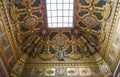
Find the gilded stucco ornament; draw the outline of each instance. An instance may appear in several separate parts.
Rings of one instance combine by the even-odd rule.
[[[30,5],[31,4],[36,0],[18,0],[22,5],[26,5],[27,1]]]
[[[59,40],[58,38],[56,42],[57,46],[61,47],[64,46],[64,40],[61,38],[59,38]]]
[[[33,66],[31,67],[37,66],[41,67],[40,66],[44,67],[45,71],[45,76],[56,76],[55,73],[55,69],[57,68],[51,68],[49,67],[56,66],[66,66],[66,68],[73,66],[90,66],[92,65],[94,67],[100,65],[102,65],[103,62],[99,61],[101,62],[98,63],[99,60],[95,62],[78,62],[80,63],[76,62],[75,64],[75,60],[79,60],[85,56],[83,55],[89,56],[88,58],[99,50],[99,45],[103,42],[105,38],[105,34],[104,29],[105,25],[106,27],[105,21],[109,16],[110,15],[106,15],[104,16],[105,12],[109,12],[109,10],[108,9],[110,8],[109,4],[110,3],[106,4],[105,8],[101,7],[97,7],[94,5],[100,2],[100,0],[84,0],[88,3],[88,7],[87,5],[83,5],[80,3],[79,2],[81,0],[75,2],[78,2],[75,6],[77,5],[79,6],[77,6],[79,10],[75,11],[75,15],[77,15],[77,17],[76,19],[74,15],[75,22],[74,27],[71,32],[71,29],[61,29],[60,31],[55,29],[47,29],[46,24],[47,26],[46,22],[47,22],[45,18],[46,18],[44,14],[46,14],[44,8],[44,0],[40,0],[42,3],[37,6],[33,7],[32,8],[34,2],[36,0],[19,0],[20,3],[26,7],[23,9],[17,9],[16,13],[19,14],[16,18],[21,17],[20,15],[25,14],[27,14],[23,20],[22,22],[16,22],[17,28],[17,33],[22,44],[26,44],[24,45],[23,45],[25,52],[29,53],[27,54],[33,54],[31,55],[37,57],[48,63],[40,63],[26,64],[26,66]],[[60,61],[50,63],[51,61],[51,59],[55,59],[57,58],[56,54],[51,51],[57,52],[60,47],[62,47],[65,52],[68,50],[72,52],[68,52],[66,56],[65,54],[65,58],[69,58],[73,61],[70,62],[65,60],[63,63]],[[85,68],[82,71],[80,67],[79,71],[83,76],[86,75],[90,76],[91,74],[90,75],[91,72],[89,68]],[[77,72],[74,70],[68,70],[68,75],[73,76],[72,74],[74,74]],[[99,19],[94,13],[96,12],[102,15],[103,17],[104,18]],[[83,11],[87,11],[88,13],[81,16],[77,13],[81,13]],[[41,15],[38,17],[32,14],[36,14],[36,11],[38,15],[39,11]],[[59,76],[63,76],[63,73],[60,72],[56,75]],[[54,33],[55,32],[59,33],[54,36],[54,34],[50,36],[50,33]],[[36,71],[36,75],[37,77],[40,72],[38,71],[40,70]],[[100,24],[98,24],[103,22],[104,20],[104,27]],[[39,49],[43,51],[42,53],[38,53]],[[42,49],[45,45],[45,49],[43,50]],[[85,25],[80,24],[81,22]],[[26,39],[27,35],[29,35],[28,38],[27,37]],[[22,29],[20,29],[21,27],[22,25]],[[34,4],[34,5],[38,5],[36,4]],[[36,24],[40,23],[39,24],[39,25]],[[50,31],[50,32],[47,31],[51,30]],[[48,68],[45,67],[48,66]],[[14,17],[15,19],[15,16],[13,16]],[[38,22],[40,21],[41,23]],[[52,48],[53,50],[50,49]],[[25,33],[24,31],[25,29]],[[71,35],[71,39],[70,37]]]
[[[95,5],[96,4],[100,2],[100,0],[86,0],[87,3],[92,3],[93,1]]]
[[[58,67],[56,73],[57,71],[57,75],[60,76],[64,76],[64,71],[66,70],[62,67]]]
[[[84,32],[83,31],[80,27],[76,26],[72,31],[72,34],[76,36],[76,38],[82,39],[81,40],[84,44],[84,52],[82,53],[92,53],[97,52],[97,46],[96,48],[97,45],[94,41],[90,40],[92,41],[88,40],[90,37],[84,35],[88,35],[86,34],[88,33]],[[77,32],[80,32],[78,33],[76,33],[76,31],[77,29],[78,31]],[[87,37],[89,38],[86,38]]]
[[[55,76],[55,68],[47,68],[45,74],[47,76]]]
[[[16,25],[21,24],[19,27],[17,27],[18,31],[17,35],[24,47],[24,50],[29,53],[32,52],[31,49],[32,47],[34,50],[34,56],[36,55],[36,51],[37,53],[44,45],[46,46],[45,40],[42,39],[46,38],[46,34],[48,34],[48,31],[44,28],[46,30],[42,30],[41,27],[35,28],[35,27],[39,22],[39,21],[44,20],[44,14],[42,12],[45,10],[41,9],[44,7],[41,4],[35,8],[34,9],[31,5],[36,1],[34,0],[30,0],[32,1],[26,0],[22,0],[24,1],[19,0],[19,2],[25,7],[24,9],[20,9],[16,8],[18,10],[15,10],[15,8],[13,8],[16,12],[17,14],[16,18],[21,16],[19,15],[26,14],[28,15],[24,17],[22,22],[20,22],[22,21],[15,23],[18,24]],[[93,10],[94,12],[95,10],[96,12],[94,4],[93,6],[92,3],[96,4],[99,3],[100,0],[84,0],[90,5],[88,6],[80,6],[80,8],[87,9],[88,12],[91,12],[82,16],[83,17],[77,16],[83,19],[82,22],[87,25],[87,28],[85,29],[81,28],[78,30],[74,30],[75,36],[75,37],[79,38],[79,42],[80,41],[78,45],[80,48],[84,48],[82,52],[85,53],[88,51],[92,51],[90,52],[87,53],[93,53],[96,51],[97,51],[97,46],[98,44],[96,40],[91,34],[95,34],[95,37],[98,37],[97,32],[94,30],[92,30],[93,27],[97,27],[95,26],[98,25],[98,21],[99,21],[97,17],[93,14]],[[56,35],[48,45],[50,46],[52,43],[52,47],[57,51],[61,45],[63,49],[63,50],[67,50],[69,44],[72,45],[73,51],[73,53],[71,53],[70,52],[69,57],[76,59],[79,59],[81,56],[81,54],[78,54],[78,51],[75,51],[74,45],[78,44],[76,43],[78,42],[72,43],[73,42],[69,41],[69,38],[62,34],[59,36],[60,35]],[[49,53],[49,55],[51,54],[48,47],[47,53],[44,50],[44,53],[40,54],[42,57],[47,54],[48,56]],[[37,12],[38,14],[38,8],[41,15],[41,17],[39,18],[36,16],[32,14],[35,12]],[[24,30],[28,30],[26,31],[21,31],[20,33],[20,28],[21,26]],[[45,27],[45,25],[47,24],[43,21],[42,27]],[[61,37],[62,40],[58,40],[61,39],[58,37]],[[81,33],[79,32],[82,31]],[[41,0],[40,2],[42,2]],[[26,13],[25,11],[26,9]],[[12,14],[14,14],[13,12]],[[15,18],[14,16],[13,18]],[[22,24],[20,23],[24,23]],[[65,32],[64,30],[63,32]],[[50,55],[49,57],[51,57]],[[91,40],[93,41],[90,41]],[[74,58],[75,57],[77,58]]]
[[[18,43],[22,43],[22,37],[19,36],[22,36],[18,22],[20,21],[17,21],[17,17],[19,17],[19,13],[17,8],[15,7],[13,2],[11,2],[10,7],[10,16],[13,21],[14,21],[16,30],[16,39]]]
[[[51,44],[52,42],[52,47],[57,50],[58,50],[61,46],[64,50],[68,48],[67,42],[70,41],[68,39],[65,35],[61,34],[57,35],[53,38]]]
[[[77,53],[79,52],[74,53],[76,52],[66,55],[69,56],[71,59],[76,60],[80,59],[82,56],[82,54]]]
[[[92,27],[97,25],[97,19],[94,15],[92,16],[87,16],[87,14],[84,18],[84,23],[90,26],[92,26]]]
[[[46,51],[39,55],[40,58],[44,60],[49,60],[53,58],[54,57],[56,56],[47,51]]]
[[[12,16],[16,26],[15,27],[16,33],[18,37],[17,38],[20,43],[18,44],[25,44],[23,46],[28,54],[31,54],[32,51],[30,50],[33,48],[34,53],[31,55],[36,57],[37,56],[43,60],[41,61],[47,62],[45,63],[36,63],[26,64],[24,65],[28,68],[33,68],[37,66],[38,69],[33,70],[28,74],[23,74],[24,76],[31,75],[44,77],[45,76],[50,76],[48,77],[55,76],[53,77],[60,76],[64,76],[62,75],[69,76],[74,77],[74,76],[78,77],[83,76],[92,76],[96,75],[96,73],[102,77],[101,73],[100,75],[99,73],[103,72],[103,76],[111,72],[110,71],[109,66],[105,65],[103,59],[98,57],[98,58],[95,57],[95,59],[97,59],[95,62],[91,62],[91,59],[89,62],[85,62],[86,59],[83,60],[83,62],[78,61],[84,57],[84,55],[82,54],[88,54],[90,55],[88,58],[92,55],[88,53],[90,53],[89,51],[90,51],[95,54],[95,53],[98,49],[97,48],[100,44],[104,42],[105,36],[104,28],[106,27],[106,21],[109,17],[110,12],[109,9],[110,9],[109,2],[108,3],[105,7],[104,5],[104,12],[102,6],[101,8],[100,8],[92,5],[88,7],[82,5],[78,7],[82,7],[83,9],[87,8],[87,11],[91,13],[88,15],[92,15],[91,16],[85,15],[85,20],[79,20],[81,21],[88,26],[84,28],[80,27],[81,30],[79,30],[73,29],[74,33],[71,40],[69,40],[69,37],[65,36],[64,35],[64,31],[65,32],[73,33],[69,31],[71,30],[63,30],[61,33],[63,36],[61,37],[63,41],[60,41],[58,37],[60,37],[60,35],[59,34],[55,36],[57,39],[55,41],[52,39],[52,41],[50,41],[49,36],[50,38],[49,34],[47,37],[47,33],[48,31],[45,27],[42,31],[41,28],[40,30],[41,26],[45,26],[47,24],[43,21],[42,16],[39,20],[36,16],[36,20],[34,17],[33,12],[36,12],[36,10],[33,11],[31,8],[27,8],[31,6],[31,5],[25,3],[29,3],[27,1],[35,2],[32,0],[21,0],[21,3],[28,9],[20,9],[12,7],[11,8],[11,16]],[[72,60],[71,62],[69,61],[62,62],[58,61],[57,62],[51,61],[50,60],[54,58],[58,58],[53,54],[51,54],[49,45],[52,45],[55,50],[57,51],[60,45],[61,46],[66,50],[69,48],[67,45],[71,45],[72,52],[70,52],[66,58],[70,58]],[[20,72],[23,68],[22,66],[23,66],[25,62],[20,60],[13,70],[13,73],[10,75],[13,77],[17,77]],[[95,8],[97,8],[97,12],[105,14],[105,16],[100,20],[97,18],[92,17],[96,15],[91,14],[94,12],[95,12]],[[44,53],[38,55],[37,50],[42,49],[42,48],[44,45],[49,47],[43,52]],[[22,22],[18,21],[18,17],[21,17],[22,14],[27,14],[27,15],[28,18],[23,20]],[[102,28],[97,31],[98,30],[93,30],[93,27],[97,27],[98,23],[96,22],[100,22],[104,24],[102,24]],[[93,4],[97,4],[100,0],[86,0],[88,4],[89,3],[93,3],[91,2],[94,1]],[[93,40],[93,37],[90,37],[90,34],[94,34],[99,39],[97,43],[94,38]],[[61,73],[61,68],[60,70],[57,74],[56,71],[57,71],[56,68],[58,67],[64,67],[63,71]],[[35,28],[38,21],[42,22],[43,24],[37,26],[37,28]],[[6,16],[7,16],[5,12],[2,12],[3,14],[3,19],[4,17],[7,22]],[[28,40],[23,41],[23,39],[28,35],[30,35],[28,39]],[[29,31],[24,32],[22,31],[23,29],[26,30],[26,28],[29,29]],[[78,45],[81,49],[84,49],[79,51],[76,46]],[[98,73],[97,71],[93,72],[92,68],[96,68],[97,69]],[[10,28],[8,27],[6,30],[10,33]],[[35,8],[41,11],[42,11],[41,8],[33,7]],[[10,24],[6,22],[5,24],[6,26]],[[25,24],[20,25],[23,21]],[[24,26],[25,28],[22,28],[21,30],[21,26]],[[12,45],[13,49],[15,46],[16,45]],[[42,68],[45,70],[38,70]],[[11,34],[9,34],[11,40]],[[69,70],[65,70],[69,68],[71,69]],[[43,72],[43,73],[41,76],[40,73]],[[27,13],[25,11],[23,10],[27,10]],[[29,17],[33,16],[33,18],[31,18]],[[3,8],[3,11],[4,11],[5,8]],[[77,26],[80,26],[78,23]],[[31,69],[27,70],[30,71],[31,71]],[[100,66],[100,67],[98,69],[98,66]],[[99,69],[100,68],[101,71],[99,71]],[[76,73],[76,69],[78,69],[77,71]],[[43,2],[41,0],[39,1]],[[53,41],[54,41],[54,43],[52,43]],[[11,43],[14,44],[14,42]],[[83,53],[85,52],[87,52],[87,53]],[[15,4],[10,4],[13,5]],[[101,25],[99,25],[100,26],[101,28]],[[58,40],[58,45],[57,43]],[[84,52],[79,52],[82,51]],[[52,67],[54,68],[49,68]]]
[[[45,12],[44,7],[42,4],[40,4],[34,8],[33,9],[33,5],[35,1],[36,0],[18,0],[17,4],[18,3],[20,2],[23,5],[24,9],[19,8],[13,4],[10,5],[12,5],[11,10],[11,16],[14,21],[15,21],[17,32],[17,38],[18,40],[23,46],[28,53],[32,52],[31,49],[32,48],[33,48],[35,53],[45,45],[46,46],[44,38],[45,38],[48,31],[46,30],[47,26],[46,28],[45,18],[43,12]],[[96,12],[100,13],[103,17],[104,21],[105,20],[109,17],[110,13],[110,10],[108,9],[111,9],[109,0],[106,4],[103,9],[103,7],[96,7],[95,5],[101,1],[99,0],[84,0],[89,4],[87,5],[83,5],[80,3],[77,5],[79,10],[76,11],[75,14],[78,15],[76,19],[77,19],[76,22],[83,22],[86,26],[86,28],[80,27],[79,31],[78,29],[74,30],[74,32],[73,36],[75,36],[78,40],[78,37],[80,41],[78,46],[81,48],[85,48],[83,50],[84,53],[94,53],[98,48],[97,46],[101,44],[98,42],[103,42],[105,37],[105,34],[103,28],[102,28],[97,31],[92,29],[95,27],[97,27],[97,25],[102,26],[97,23],[102,22],[102,19],[100,19],[93,13]],[[76,41],[75,44],[72,44],[71,43],[65,35],[60,36],[62,40],[62,41],[58,39],[59,35],[56,35],[53,39],[48,45],[52,44],[52,47],[57,51],[59,48],[59,46],[62,46],[65,51],[67,48],[70,43],[74,49],[73,45],[76,45]],[[16,22],[18,20],[18,18],[24,15],[25,13],[26,15],[23,19],[23,21]],[[70,53],[72,59],[73,54],[75,56],[77,55],[77,57],[76,59],[81,57],[81,53],[80,55],[75,54],[77,53]],[[89,13],[82,15],[81,17],[79,13],[80,13],[85,10]],[[34,13],[40,14],[38,18]],[[40,21],[41,26],[37,25],[39,22]],[[78,23],[74,25],[76,26],[80,26],[79,25]],[[40,29],[43,27],[45,27],[45,30]],[[44,1],[40,1],[40,3],[44,3]],[[36,25],[40,27],[38,27],[36,29]],[[64,29],[63,32],[65,32]],[[42,45],[40,44],[43,43]],[[48,51],[49,53],[49,48]],[[40,37],[39,35],[40,33]],[[76,52],[78,52],[77,50]],[[42,55],[41,53],[40,55]],[[23,29],[20,29],[21,28]],[[27,45],[24,45],[25,44]]]
[[[25,64],[25,63],[19,60],[16,64],[12,70],[11,76],[14,77],[15,76],[19,76],[20,73],[22,73],[23,68]]]
[[[43,46],[45,44],[44,41],[43,41],[48,34],[48,30],[47,29],[43,27],[43,29],[42,27],[39,33],[40,34],[35,37],[36,38],[31,38],[33,39],[31,42],[31,39],[29,43],[29,40],[27,46],[25,46],[25,51],[29,54],[33,53],[32,54],[34,56],[39,55],[37,53],[39,49],[38,46],[42,43]],[[32,52],[31,47],[34,51],[35,52]],[[43,54],[46,56],[46,53]],[[31,36],[32,37],[35,35]],[[48,55],[48,54],[47,53],[47,55]],[[49,57],[49,59],[50,59],[50,58]]]
[[[33,48],[35,52],[36,53],[36,50],[40,48],[36,47],[40,44],[38,43],[40,40],[40,43],[43,43],[43,39],[45,35],[46,36],[47,32],[44,27],[44,30],[42,30],[43,28],[44,24],[43,15],[43,10],[41,10],[42,6],[37,7],[39,8],[34,8],[30,5],[34,5],[32,4],[36,1],[34,0],[16,0],[18,1],[13,2],[15,1],[11,1],[10,5],[11,5],[10,9],[10,13],[11,19],[13,19],[15,25],[16,33],[15,32],[16,36],[17,42],[22,45],[23,48],[22,49],[29,54],[31,54],[32,50],[31,49]],[[35,11],[38,11],[40,15],[40,17],[39,17],[32,13]],[[18,7],[20,6],[17,7],[17,5],[21,4],[20,5],[22,6]],[[20,7],[26,7],[24,8],[20,9],[22,8]],[[32,54],[35,56],[37,54]],[[41,30],[43,31],[42,33]],[[39,26],[41,27],[38,27]]]
[[[42,71],[45,69],[42,68],[34,67],[32,71],[34,72],[32,74],[35,76],[42,76],[44,72]]]
[[[104,9],[103,15],[104,17],[102,18],[106,20],[110,17],[112,9],[111,2],[112,1],[108,0],[106,2],[106,6],[105,4]]]
[[[26,17],[24,20],[24,22],[27,27],[31,27],[36,25],[37,23],[37,17],[33,16],[34,17]]]

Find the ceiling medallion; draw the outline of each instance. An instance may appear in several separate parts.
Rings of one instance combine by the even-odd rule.
[[[58,76],[64,76],[64,73],[65,69],[61,67],[59,67],[56,72],[57,72]]]
[[[25,18],[24,22],[26,26],[31,27],[37,24],[37,18],[35,17],[29,17]]]
[[[52,40],[52,47],[56,50],[58,50],[61,46],[62,48],[63,49],[67,49],[69,45],[67,45],[69,39],[64,35],[63,34],[59,35],[59,34],[55,36]]]
[[[58,38],[56,42],[56,43],[58,47],[63,47],[64,45],[65,44],[63,39],[62,38]]]
[[[84,22],[86,24],[92,26],[96,26],[97,24],[97,18],[94,16],[85,16],[84,19],[85,17]]]

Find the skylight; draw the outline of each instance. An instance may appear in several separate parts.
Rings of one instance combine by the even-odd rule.
[[[73,27],[73,5],[74,1],[73,3],[74,0],[46,0],[47,8],[47,13],[48,27],[51,28],[69,28]]]

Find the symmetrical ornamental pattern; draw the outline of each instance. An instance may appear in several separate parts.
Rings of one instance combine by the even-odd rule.
[[[103,42],[105,38],[105,34],[104,29],[106,25],[105,22],[109,16],[111,11],[110,2],[109,0],[106,1],[102,0],[74,0],[74,25],[73,23],[74,28],[72,30],[70,29],[56,29],[58,30],[52,29],[48,29],[47,24],[47,20],[46,4],[45,0],[26,0],[20,1],[22,0],[17,0],[13,2],[12,2],[10,10],[11,17],[15,23],[16,25],[17,32],[16,33],[17,37],[17,41],[22,45],[24,51],[30,54],[32,53],[33,56],[39,55],[38,56],[43,59],[47,59],[47,60],[55,57],[56,55],[56,50],[57,52],[60,48],[66,52],[66,55],[64,56],[74,59],[80,59],[83,55],[87,55],[87,56],[94,53],[95,52],[97,52],[100,48],[101,43]]]
[[[17,75],[20,73],[25,64],[28,55],[32,55],[34,57],[38,56],[36,57],[43,61],[48,63],[33,63],[31,64],[27,63],[25,67],[30,66],[34,69],[31,69],[35,71],[33,72],[35,73],[31,72],[28,74],[39,76],[82,76],[88,73],[90,75],[86,75],[88,76],[91,75],[90,72],[89,68],[81,70],[82,69],[81,67],[77,68],[73,67],[73,68],[70,66],[89,66],[93,65],[93,67],[99,66],[100,70],[104,70],[103,75],[110,73],[109,67],[107,65],[104,61],[103,59],[99,59],[93,62],[90,59],[90,62],[85,62],[85,58],[82,62],[78,63],[74,63],[77,59],[77,61],[82,59],[82,57],[90,58],[90,55],[94,55],[94,53],[99,51],[101,45],[105,38],[105,33],[106,21],[108,18],[110,14],[111,9],[110,0],[105,0],[107,1],[101,0],[74,0],[74,22],[73,26],[75,26],[71,29],[65,29],[67,28],[61,29],[49,29],[47,26],[47,17],[45,0],[10,0],[10,8],[6,8],[9,9],[10,16],[13,21],[12,23],[15,25],[16,33],[15,33],[17,41],[22,47],[23,51],[26,52],[25,54],[25,61],[20,60],[16,65],[17,66],[13,69],[13,73]],[[62,53],[63,58],[65,58],[64,61],[58,61],[57,57],[60,55],[56,55],[56,52],[60,49],[65,52],[64,56]],[[14,44],[15,39],[11,36],[13,41],[12,43],[14,52],[16,49],[16,44]],[[44,67],[39,69],[33,68],[33,67],[38,65],[38,66],[42,66]],[[9,22],[7,18],[6,20],[7,15],[7,13],[5,16],[5,21]],[[32,70],[28,67],[29,70],[27,70],[28,72]],[[49,68],[45,68],[48,64]],[[57,66],[56,68],[51,66],[53,66],[53,65]],[[53,60],[57,61],[57,62],[54,63]],[[4,23],[7,25],[10,23]],[[74,71],[76,70],[80,71],[78,72]],[[6,11],[2,11],[5,13],[7,12]],[[10,30],[9,27],[6,29]],[[65,67],[60,67],[62,66],[67,66]],[[23,71],[23,73],[27,73]],[[13,34],[8,34],[11,35],[12,35]],[[27,56],[26,53],[28,54]],[[48,62],[53,62],[51,63]],[[69,63],[64,63],[67,62]]]

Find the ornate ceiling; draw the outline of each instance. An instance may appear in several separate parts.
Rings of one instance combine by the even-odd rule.
[[[112,9],[111,2],[110,0],[74,0],[74,9],[73,24],[73,28],[48,28],[47,23],[47,21],[46,0],[9,0],[9,6],[11,7],[7,7],[11,22],[14,26],[15,32],[14,31],[15,37],[16,41],[17,39],[17,44],[20,45],[20,49],[25,53],[21,59],[18,62],[13,70],[14,74],[19,74],[17,73],[23,69],[25,70],[23,72],[22,70],[22,75],[26,74],[26,77],[30,75],[31,76],[55,76],[53,77],[60,76],[94,76],[98,76],[102,77],[103,76],[111,73],[110,69],[102,57],[98,54],[100,51],[104,43],[107,36],[106,31],[107,22],[111,14]],[[64,55],[64,59],[63,61],[59,60],[59,57],[56,52],[60,50],[62,50]],[[62,73],[57,71],[62,70]],[[97,71],[95,70],[100,69]]]
[[[16,35],[17,41],[21,46],[22,44],[23,51],[30,55],[29,59],[28,57],[27,63],[25,69],[29,71],[30,70],[34,70],[35,74],[34,72],[31,76],[33,75],[38,76],[38,74],[42,76],[56,76],[55,71],[57,72],[57,68],[59,70],[67,70],[68,72],[67,77],[68,75],[72,76],[76,76],[80,75],[75,71],[75,69],[79,71],[81,71],[79,70],[85,71],[85,73],[91,75],[89,71],[89,70],[93,70],[96,68],[100,68],[98,66],[100,63],[101,67],[100,65],[101,69],[105,66],[108,70],[102,74],[109,73],[110,73],[110,71],[101,57],[96,56],[95,52],[99,52],[102,42],[104,42],[105,36],[106,35],[104,31],[105,29],[106,24],[105,23],[109,16],[111,11],[111,5],[109,0],[106,1],[102,0],[74,0],[74,5],[73,28],[56,28],[52,29],[47,27],[47,17],[46,4],[45,0],[14,0],[16,1],[11,1],[10,14],[11,17],[16,26]],[[59,62],[59,57],[57,57],[56,52],[60,49],[65,52],[64,58],[64,62],[60,61]],[[63,75],[65,76],[66,74],[62,72],[63,73],[58,72],[58,75],[62,76]],[[44,69],[46,72],[45,74],[41,73],[40,72],[36,73],[37,70],[42,72]],[[30,73],[28,72],[23,71],[23,75],[25,73]],[[81,77],[84,72],[80,73]],[[35,66],[33,65],[37,66],[34,68],[30,66]],[[76,68],[76,66],[79,66],[79,69]],[[104,66],[101,66],[103,62]],[[35,68],[40,68],[40,70],[39,70]],[[98,74],[96,75],[103,76],[99,74]],[[53,66],[58,66],[56,67],[51,67]],[[72,66],[72,70],[70,70]],[[75,68],[73,68],[74,65]],[[96,76],[95,73],[94,76]],[[47,68],[45,67],[48,66]],[[84,68],[81,67],[83,66]],[[93,67],[95,68],[91,68],[92,67]]]
[[[64,50],[68,53],[70,58],[75,59],[75,56],[77,53],[81,54],[77,56],[76,59],[78,59],[82,56],[81,55],[89,54],[93,54],[94,52],[98,52],[99,49],[101,44],[104,40],[105,36],[104,29],[105,25],[105,21],[106,21],[110,14],[111,9],[110,6],[110,1],[96,0],[97,1],[91,0],[75,0],[74,3],[74,24],[74,28],[69,28],[53,29],[49,29],[47,26],[47,19],[46,4],[45,0],[22,0],[24,1],[19,0],[15,0],[13,3],[10,8],[10,13],[11,17],[14,22],[16,26],[17,31],[16,33],[17,37],[17,41],[22,45],[25,52],[29,53],[33,52],[34,56],[39,54],[41,55],[40,57],[44,59],[51,59],[54,53],[58,50],[60,46],[58,45],[61,43],[63,43],[62,48]],[[40,54],[49,55],[47,54],[52,55],[46,58],[42,55]],[[71,56],[69,55],[72,53],[76,54]]]

